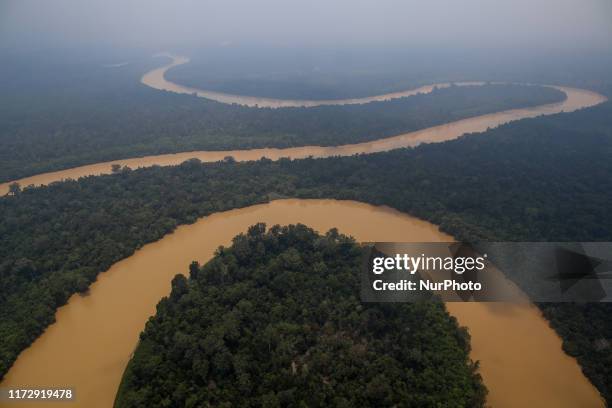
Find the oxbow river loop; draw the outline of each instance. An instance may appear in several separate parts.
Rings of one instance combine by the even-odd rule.
[[[158,165],[163,166],[176,165],[194,157],[204,162],[219,161],[230,155],[237,161],[257,160],[264,157],[274,160],[285,157],[296,159],[311,157],[349,156],[357,154],[366,154],[416,146],[422,143],[436,143],[455,139],[467,133],[480,132],[515,120],[564,112],[569,112],[603,103],[607,100],[606,96],[587,90],[568,87],[554,86],[566,94],[566,99],[562,102],[521,109],[515,109],[468,118],[411,132],[367,142],[335,146],[305,146],[279,149],[275,148],[264,148],[245,150],[207,151],[197,151],[149,156],[117,160],[81,166],[69,169],[41,174],[16,180],[21,186],[36,185],[45,185],[55,181],[110,173],[112,164],[137,168]],[[167,70],[189,60],[182,57],[172,57],[171,63],[142,75],[141,83],[156,89],[188,94],[194,94],[222,102],[247,105],[252,104],[252,97],[231,95],[231,100],[226,99],[227,94],[222,94],[189,88],[167,81],[164,75]],[[431,92],[435,86],[442,87],[450,84],[438,84],[412,90],[366,98],[331,101],[297,101],[300,103],[329,104],[333,102],[338,104],[365,103],[369,101],[392,99],[422,93]],[[271,107],[287,101],[281,100],[256,98],[260,107],[268,106],[263,102],[268,100]],[[0,184],[0,195],[7,194],[10,182]],[[476,84],[472,82],[458,85]]]
[[[161,298],[169,293],[171,279],[178,272],[186,273],[191,261],[207,262],[219,245],[228,245],[233,237],[255,223],[280,224],[303,223],[321,232],[334,228],[363,242],[391,241],[400,242],[449,242],[453,238],[439,231],[437,226],[386,207],[378,207],[352,201],[291,199],[218,213],[200,219],[194,224],[182,226],[155,243],[148,244],[131,256],[113,265],[110,270],[101,274],[87,296],[75,295],[56,314],[57,322],[20,355],[2,383],[2,387],[43,384],[69,386],[75,389],[76,397],[74,403],[61,403],[65,406],[111,408],[122,374],[148,317],[155,313],[155,306]],[[598,392],[583,375],[577,362],[562,351],[560,339],[550,327],[537,308],[529,303],[508,304],[498,303],[447,303],[447,309],[471,333],[472,359],[480,361],[482,377],[489,390],[488,403],[495,408],[528,406],[566,408],[604,406]]]
[[[57,321],[27,349],[21,354],[3,381],[1,387],[27,386],[32,387],[69,387],[75,389],[76,399],[61,406],[111,407],[122,374],[147,319],[155,313],[155,306],[161,297],[169,294],[171,278],[178,272],[186,273],[190,261],[207,262],[219,245],[228,245],[232,237],[258,222],[273,224],[303,223],[321,232],[335,227],[362,242],[390,241],[403,242],[447,242],[453,238],[440,232],[437,226],[385,207],[376,207],[358,202],[329,200],[280,200],[269,203],[218,213],[199,219],[195,224],[182,226],[158,241],[147,245],[100,275],[87,296],[75,295],[56,314]],[[496,408],[524,406],[553,407],[603,407],[603,402],[597,391],[583,375],[576,361],[563,352],[559,338],[532,304],[448,303],[448,310],[463,326],[467,326],[472,337],[472,359],[480,361],[483,379],[489,390],[488,404]],[[305,146],[294,148],[188,152],[104,162],[26,178],[18,181],[21,185],[42,185],[69,178],[110,173],[112,163],[135,167],[175,165],[191,158],[214,162],[230,155],[239,161],[287,157],[293,158],[343,156],[378,152],[457,138],[466,133],[482,131],[513,120],[580,109],[604,102],[606,97],[590,91],[557,86],[567,97],[563,102],[524,109],[515,109],[471,118],[370,142],[331,147]],[[173,66],[187,61],[174,57],[172,63],[143,75],[142,82],[152,87],[182,93],[193,93],[192,89],[165,81],[164,73]],[[399,93],[373,97],[334,103],[360,103],[409,95]],[[199,96],[216,99],[210,92],[195,90]],[[9,182],[0,185],[0,194],[7,193]],[[409,92],[428,92],[423,88]],[[242,99],[247,105],[253,101]]]

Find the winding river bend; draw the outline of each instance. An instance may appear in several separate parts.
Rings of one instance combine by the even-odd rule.
[[[147,245],[100,275],[87,296],[75,295],[56,314],[57,321],[27,349],[21,354],[3,381],[1,386],[56,386],[73,387],[76,391],[76,401],[61,406],[111,407],[122,374],[147,319],[155,313],[155,306],[161,297],[169,293],[171,278],[177,273],[185,273],[192,259],[203,263],[210,259],[217,246],[229,244],[232,237],[254,223],[285,224],[301,222],[321,232],[334,227],[360,241],[401,241],[408,242],[449,241],[453,238],[440,232],[436,226],[385,207],[376,207],[357,202],[328,200],[280,200],[269,203],[215,214],[200,219],[195,224],[183,226],[156,242]],[[541,407],[600,407],[604,405],[597,391],[583,375],[576,361],[561,350],[561,341],[535,307],[529,304],[447,304],[449,311],[461,324],[468,327],[472,338],[472,358],[481,362],[481,373],[490,393],[488,403],[494,407],[536,406]],[[332,147],[309,146],[287,149],[265,149],[217,152],[192,152],[113,161],[18,180],[23,185],[48,183],[68,178],[109,173],[112,162],[135,167],[176,164],[193,157],[206,161],[219,160],[231,154],[236,160],[253,160],[263,157],[274,159],[285,157],[299,158],[372,153],[428,142],[438,142],[456,138],[467,132],[481,131],[514,120],[593,106],[606,100],[602,95],[579,89],[559,87],[568,96],[564,102],[527,109],[518,109],[480,116],[372,142]],[[0,186],[0,194],[6,193],[7,183]],[[167,66],[160,69],[162,78]],[[142,79],[153,77],[149,72]]]
[[[3,386],[15,386],[29,384],[75,387],[77,398],[73,406],[106,408],[111,406],[124,369],[148,317],[155,313],[155,306],[161,298],[169,293],[171,279],[177,273],[186,273],[192,259],[203,263],[210,259],[218,245],[228,245],[233,237],[255,223],[280,224],[303,223],[323,233],[334,227],[362,242],[376,241],[420,242],[451,241],[452,237],[440,232],[436,226],[386,207],[377,207],[352,201],[318,200],[280,200],[269,203],[218,213],[202,218],[192,225],[181,226],[173,233],[156,242],[145,246],[130,257],[115,264],[92,285],[88,296],[75,295],[56,313],[57,321],[20,356],[6,377]],[[604,406],[598,393],[583,375],[576,361],[561,350],[561,341],[543,318],[537,308],[530,304],[448,303],[447,307],[461,325],[468,326],[472,339],[472,359],[481,361],[481,373],[490,393],[488,403],[494,407],[528,407],[583,408]]]
[[[406,147],[413,147],[423,143],[436,143],[455,139],[467,133],[484,131],[515,120],[564,112],[569,112],[603,103],[608,99],[604,96],[588,90],[566,87],[554,86],[566,94],[566,99],[562,102],[521,109],[515,109],[472,117],[424,129],[367,142],[335,146],[305,146],[279,149],[275,148],[265,148],[246,150],[208,151],[196,151],[131,158],[86,165],[65,170],[41,174],[16,180],[21,186],[36,185],[44,185],[69,178],[74,179],[91,175],[110,174],[112,163],[135,168],[157,165],[163,166],[176,165],[194,157],[204,162],[218,161],[231,155],[237,161],[257,160],[264,157],[274,160],[285,157],[296,159],[314,157],[347,156],[380,152]],[[189,60],[179,57],[173,57],[173,62],[163,67],[150,71],[142,77],[141,82],[156,89],[189,94],[196,92],[200,96],[219,101],[248,105],[253,103],[253,97],[223,94],[184,87],[165,80],[164,73],[172,67],[184,63]],[[319,104],[363,103],[376,100],[385,100],[429,92],[436,86],[448,86],[448,84],[438,84],[407,91],[366,98],[334,101],[296,101],[300,103],[310,102],[315,106]],[[260,107],[271,106],[286,102],[282,100],[256,98]],[[0,184],[0,195],[7,194],[10,182]],[[231,102],[225,99],[231,96]],[[263,102],[268,100],[270,105]]]
[[[269,98],[231,94],[189,87],[166,80],[165,73],[171,68],[188,63],[190,58],[163,53],[156,56],[169,58],[173,61],[168,64],[148,72],[141,79],[142,83],[153,88],[183,94],[190,94],[228,104],[235,104],[252,107],[266,108],[311,107],[326,105],[340,105],[363,104],[378,101],[383,101],[415,95],[421,93],[430,93],[435,87],[442,88],[450,87],[451,83],[443,83],[428,85],[418,88],[391,93],[359,98],[315,100],[300,100]],[[460,86],[473,85],[482,85],[484,82],[459,82],[454,84]]]

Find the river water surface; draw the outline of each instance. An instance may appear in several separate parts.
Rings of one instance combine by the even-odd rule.
[[[98,407],[111,407],[123,372],[148,317],[155,313],[155,306],[170,290],[170,282],[175,273],[186,273],[191,261],[207,262],[219,245],[228,245],[233,237],[255,223],[280,224],[303,223],[323,233],[334,227],[362,242],[382,241],[415,242],[451,241],[452,237],[440,232],[436,226],[386,207],[378,207],[351,201],[319,200],[294,200],[274,201],[270,203],[218,213],[200,219],[192,225],[181,226],[173,233],[138,250],[134,255],[113,265],[109,271],[100,274],[87,296],[75,295],[56,313],[57,321],[27,349],[21,354],[3,382],[2,387],[23,386],[66,386],[75,388],[77,400],[61,406]],[[583,375],[576,361],[561,350],[561,341],[535,307],[530,304],[447,303],[448,311],[456,317],[461,325],[468,327],[472,338],[472,359],[480,361],[483,379],[490,392],[488,403],[495,407],[602,407],[603,403],[597,391]]]
[[[130,257],[113,265],[109,271],[100,274],[87,296],[75,295],[56,314],[57,322],[50,326],[29,348],[22,352],[2,383],[2,387],[23,386],[73,387],[78,398],[72,403],[52,403],[50,406],[111,407],[122,374],[147,319],[155,313],[155,306],[161,297],[169,293],[171,278],[177,273],[185,273],[191,261],[206,262],[219,245],[228,245],[232,237],[258,221],[273,224],[303,223],[323,232],[334,227],[362,242],[381,241],[415,242],[448,241],[453,238],[440,232],[436,226],[385,207],[376,207],[356,202],[327,200],[281,200],[270,203],[214,214],[191,225],[182,226],[159,241],[145,246]],[[490,393],[488,403],[494,407],[602,407],[603,403],[597,391],[585,378],[575,360],[562,352],[560,340],[535,307],[529,304],[448,303],[448,309],[472,334],[472,359],[480,361],[482,375]],[[371,153],[453,139],[469,132],[478,132],[513,120],[579,109],[603,103],[607,99],[600,94],[575,88],[557,87],[568,95],[564,102],[479,116],[371,142],[331,147],[307,146],[284,149],[264,149],[211,152],[202,151],[143,157],[93,164],[18,180],[22,186],[39,185],[70,178],[110,173],[112,163],[116,163],[134,168],[156,165],[175,165],[193,157],[205,161],[216,161],[230,155],[240,161],[267,157],[271,159],[340,156]],[[223,100],[227,95],[183,87],[166,81],[163,75],[168,68],[187,61],[175,58],[171,64],[143,75],[142,82],[155,88],[184,93],[196,93],[201,96],[221,101],[254,105],[253,98],[230,95],[233,99]],[[415,90],[354,100],[330,101],[335,104],[362,103],[431,91],[432,86]],[[288,101],[303,106],[321,105],[324,101]],[[258,107],[279,101],[257,98]],[[0,184],[0,195],[8,192],[8,183]]]
[[[600,94],[582,89],[554,86],[566,94],[566,99],[562,102],[542,105],[530,108],[515,109],[468,118],[416,131],[367,142],[336,146],[305,146],[289,148],[266,148],[246,150],[211,151],[197,151],[132,158],[92,164],[59,171],[41,174],[17,180],[22,186],[35,185],[45,185],[55,181],[92,175],[110,174],[112,163],[135,168],[157,165],[163,166],[176,165],[191,158],[197,158],[205,162],[218,161],[230,155],[237,161],[257,160],[264,157],[274,160],[284,157],[294,158],[344,156],[381,152],[406,147],[413,147],[423,143],[436,143],[455,139],[467,133],[484,131],[515,120],[564,112],[569,112],[603,103],[608,99]],[[181,61],[179,57],[175,57],[174,62],[161,68],[151,71],[143,76],[142,82],[154,88],[182,93],[182,86],[167,81],[163,74],[171,67],[177,65],[176,60]],[[363,103],[369,100],[384,100],[421,93],[431,92],[434,85],[413,90],[353,100],[337,100],[336,104]],[[253,97],[231,95],[235,103],[249,104]],[[0,188],[0,195],[7,194],[10,183],[1,183]],[[279,103],[284,101],[272,99],[270,103]],[[210,97],[209,91],[200,91]]]
[[[170,58],[171,62],[159,68],[147,72],[141,79],[141,83],[156,89],[177,93],[194,95],[228,104],[236,104],[246,106],[264,108],[307,107],[312,107],[326,105],[341,105],[362,104],[379,101],[383,101],[415,95],[421,93],[430,93],[435,87],[442,88],[450,87],[451,83],[443,83],[428,85],[413,89],[366,97],[343,99],[309,100],[281,99],[250,96],[231,94],[189,87],[169,81],[165,77],[166,72],[171,68],[188,63],[190,59],[186,57],[163,53],[156,56]],[[454,85],[482,85],[483,82],[458,82]]]

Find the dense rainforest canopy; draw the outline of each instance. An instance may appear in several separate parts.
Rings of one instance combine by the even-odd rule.
[[[374,204],[385,204],[436,223],[459,239],[581,241],[612,241],[612,179],[612,103],[605,104],[582,111],[514,122],[496,129],[444,143],[371,155],[340,158],[202,164],[194,160],[168,169],[157,167],[54,184],[40,188],[28,188],[17,194],[0,200],[0,374],[6,372],[20,351],[26,347],[53,321],[55,309],[76,292],[85,290],[96,275],[144,244],[160,238],[180,224],[194,222],[199,216],[285,197],[354,199]],[[586,374],[608,401],[612,401],[612,309],[609,304],[543,304],[542,309],[564,341],[564,349],[578,359]]]
[[[179,274],[173,279],[171,295],[159,303],[156,316],[149,320],[122,382],[115,406],[119,408],[180,406],[263,407],[297,406],[372,407],[396,406],[409,407],[483,407],[486,392],[474,365],[469,360],[469,338],[464,328],[460,330],[441,302],[425,302],[418,304],[362,304],[359,295],[359,275],[364,251],[350,239],[333,230],[322,236],[303,225],[267,228],[263,223],[234,238],[232,247],[219,249],[214,258],[201,268],[192,263],[189,280]]]
[[[391,136],[463,118],[512,108],[530,106],[561,100],[564,95],[557,90],[534,86],[491,85],[482,87],[459,87],[438,90],[431,94],[421,95],[385,102],[345,106],[323,106],[314,108],[262,109],[227,105],[196,97],[157,91],[139,83],[141,75],[149,69],[163,63],[163,59],[147,59],[112,67],[100,64],[93,66],[76,62],[72,65],[49,66],[49,61],[37,70],[32,64],[16,67],[0,67],[0,183],[35,174],[98,162],[138,156],[198,150],[216,150],[313,145],[341,145]],[[11,81],[1,78],[6,70]]]

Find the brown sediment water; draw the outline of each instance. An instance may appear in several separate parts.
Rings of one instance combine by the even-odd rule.
[[[311,100],[284,99],[239,95],[207,90],[185,86],[169,81],[165,77],[166,72],[171,68],[188,63],[190,58],[164,53],[160,53],[155,56],[171,58],[171,62],[159,68],[147,72],[141,79],[141,83],[156,89],[182,94],[188,94],[228,104],[234,104],[252,107],[267,108],[312,107],[327,105],[341,105],[362,104],[379,101],[385,101],[419,94],[432,92],[434,88],[446,88],[452,86],[449,82],[427,85],[413,89],[378,95],[358,98]],[[455,86],[482,85],[483,81],[454,82]]]
[[[563,112],[569,112],[599,104],[607,100],[606,97],[595,92],[576,88],[553,86],[566,94],[566,99],[560,103],[547,104],[529,108],[515,109],[468,118],[416,131],[367,142],[336,146],[304,146],[288,148],[265,148],[245,150],[210,151],[196,151],[131,158],[104,162],[36,175],[16,180],[22,186],[37,185],[46,185],[52,182],[68,179],[77,179],[84,176],[110,174],[112,164],[137,168],[158,165],[163,166],[176,165],[194,157],[205,162],[219,161],[230,155],[237,161],[257,160],[264,157],[274,160],[286,157],[294,159],[313,157],[347,156],[380,152],[406,147],[413,147],[423,143],[436,143],[455,139],[467,133],[481,132],[515,120]],[[145,74],[142,79],[143,83],[157,89],[183,93],[193,93],[191,89],[166,81],[163,74],[171,67],[189,61],[180,57],[172,57],[174,62]],[[317,104],[336,104],[365,103],[369,101],[391,99],[421,93],[430,92],[435,86],[442,87],[449,84],[437,84],[413,90],[359,99],[328,101],[305,101]],[[232,101],[219,97],[215,100],[250,105],[252,97],[232,95]],[[200,90],[199,96],[215,99],[214,95],[227,95]],[[7,194],[10,182],[0,184],[0,195]],[[275,99],[264,99],[275,103],[288,102]],[[256,98],[262,107],[261,98]]]
[[[254,223],[283,224],[302,222],[322,232],[334,227],[360,241],[447,241],[452,238],[441,233],[436,226],[384,207],[376,207],[354,202],[326,200],[284,200],[216,214],[201,219],[193,225],[182,226],[159,241],[148,245],[99,276],[87,296],[74,295],[57,313],[57,322],[22,353],[3,381],[2,386],[35,386],[74,387],[78,396],[75,402],[60,405],[90,407],[110,407],[123,371],[147,318],[155,313],[155,304],[169,292],[171,278],[176,273],[184,273],[192,260],[203,262],[210,258],[218,245],[228,245],[232,237]],[[603,403],[598,393],[582,374],[575,360],[563,353],[560,340],[535,307],[529,304],[450,303],[447,308],[462,324],[468,327],[472,336],[472,359],[481,361],[481,373],[490,392],[488,403],[494,407],[538,406],[545,407],[601,407]],[[372,153],[454,139],[466,133],[482,131],[513,120],[580,109],[604,102],[607,98],[594,92],[566,87],[556,87],[568,96],[563,102],[484,115],[374,141],[334,147],[308,146],[283,149],[268,148],[249,150],[187,152],[104,162],[17,180],[22,186],[47,184],[65,179],[110,173],[112,164],[126,165],[133,168],[161,165],[175,165],[192,158],[213,162],[230,156],[239,161],[256,160],[263,157],[272,159],[341,156]],[[158,89],[197,95],[222,102],[264,107],[305,106],[364,103],[430,92],[435,86],[366,98],[330,101],[288,101],[232,95],[188,88],[166,81],[164,77],[165,70],[189,60],[173,57],[170,64],[144,75],[141,82]],[[7,193],[9,183],[0,184],[0,194]]]
[[[175,273],[185,273],[193,259],[203,263],[210,259],[218,246],[230,244],[231,238],[255,223],[280,224],[303,223],[323,233],[334,227],[362,242],[420,242],[449,241],[453,238],[441,232],[436,226],[386,207],[379,207],[351,201],[289,199],[218,213],[200,219],[194,224],[181,226],[155,243],[148,244],[131,256],[117,263],[100,275],[86,296],[75,295],[55,313],[57,320],[29,348],[22,352],[2,383],[2,387],[62,386],[75,388],[76,401],[66,403],[50,403],[50,406],[85,407],[111,407],[123,372],[147,319],[155,313],[155,306],[170,290],[170,282]],[[560,339],[550,327],[536,307],[530,304],[447,303],[448,310],[463,326],[467,326],[472,337],[472,359],[480,361],[483,379],[489,390],[488,404],[495,408],[514,407],[603,407],[603,402],[597,391],[582,373],[576,361],[563,352]]]

